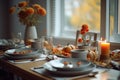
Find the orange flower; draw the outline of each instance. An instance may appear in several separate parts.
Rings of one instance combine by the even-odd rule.
[[[89,29],[87,27],[86,32],[89,32]]]
[[[17,13],[17,14],[19,18],[19,21],[23,24],[29,26],[27,25],[32,26],[36,26],[40,25],[41,20],[40,22],[41,17],[40,19],[41,16],[45,16],[46,14],[46,10],[38,4],[27,4],[30,3],[26,1],[22,1],[20,2],[13,7],[11,7],[9,13],[10,11],[10,15],[11,14],[15,12],[15,8]]]
[[[87,33],[86,32],[85,30],[81,30],[80,33],[81,34],[83,35]]]
[[[16,8],[17,7],[12,7],[9,9],[9,13],[12,14],[15,12]]]
[[[81,29],[80,30],[81,38],[78,39],[78,41],[81,45],[82,42],[82,45],[88,45],[90,42],[91,41],[87,39],[87,36],[91,37],[90,36],[90,35],[86,33],[90,30],[89,29],[88,25],[84,24],[83,24]]]
[[[26,13],[29,14],[34,14],[34,9],[30,7],[26,9]]]
[[[80,39],[79,37],[78,42],[82,43],[83,41],[81,37]]]
[[[86,29],[84,30],[88,29],[88,25],[87,24],[83,24],[82,27],[82,29]]]
[[[38,4],[33,4],[33,6],[32,4],[33,8],[34,8],[38,9],[42,7]]]
[[[80,34],[84,35],[85,34],[89,31],[88,25],[84,24],[83,23],[81,30],[80,29]]]
[[[28,15],[25,10],[21,10],[18,14],[19,18],[25,19]]]
[[[42,15],[43,16],[47,15],[46,14],[46,10],[43,8],[39,8],[38,10],[38,14]]]
[[[28,5],[28,2],[24,1],[18,3],[18,7],[24,7]]]

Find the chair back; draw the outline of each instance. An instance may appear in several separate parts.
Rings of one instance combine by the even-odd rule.
[[[89,35],[90,35],[91,39],[90,37],[91,41],[91,46],[97,46],[97,38],[98,40],[99,33],[91,32],[86,33]],[[79,45],[78,44],[78,41],[80,33],[80,30],[77,30],[76,33],[75,46]]]

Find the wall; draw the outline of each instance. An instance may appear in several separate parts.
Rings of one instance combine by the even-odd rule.
[[[7,0],[0,0],[0,38],[9,38],[9,33],[10,33],[9,29],[10,31],[9,26],[9,20],[8,16],[9,18],[8,13],[8,4],[9,4]]]

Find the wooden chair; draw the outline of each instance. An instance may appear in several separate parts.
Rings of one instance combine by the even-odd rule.
[[[94,32],[88,32],[87,35],[88,33],[91,37],[92,42],[91,46],[96,46],[97,44],[97,39],[99,34]],[[78,39],[80,34],[80,30],[77,30],[76,33],[75,46],[79,45],[78,44]]]

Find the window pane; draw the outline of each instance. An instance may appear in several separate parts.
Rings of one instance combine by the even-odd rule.
[[[120,36],[120,2],[119,0],[118,9],[118,33]]]
[[[120,38],[119,40],[120,36],[120,14],[119,16],[120,12],[119,10],[120,6],[120,2],[117,1],[119,0],[110,0],[110,5],[109,5],[110,7],[109,11],[110,9],[110,41],[113,42],[120,42]]]
[[[88,24],[91,32],[100,32],[100,0],[64,0],[64,17],[62,18],[66,18],[64,20],[64,25],[65,25],[62,29],[65,31],[75,31],[76,29],[80,29],[81,25],[84,24]]]

